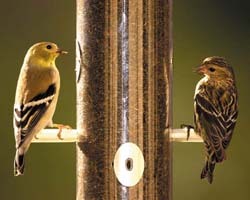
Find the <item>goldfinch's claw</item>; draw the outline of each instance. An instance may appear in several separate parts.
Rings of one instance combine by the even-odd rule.
[[[59,130],[59,131],[57,135],[58,139],[63,140],[62,136],[61,138],[62,129],[72,129],[69,125],[57,124],[53,124],[53,128],[58,128]]]
[[[183,129],[186,128],[187,130],[187,141],[189,139],[190,135],[190,130],[195,128],[193,127],[195,126],[190,125],[182,124],[181,125],[180,127]]]
[[[63,140],[63,138],[61,136],[62,128],[59,128],[59,131],[57,135],[58,139]]]

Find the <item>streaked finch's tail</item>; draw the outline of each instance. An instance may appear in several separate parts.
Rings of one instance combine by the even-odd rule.
[[[211,184],[213,181],[213,174],[215,167],[215,162],[212,162],[206,161],[206,163],[203,169],[202,170],[201,175],[201,179],[206,178],[207,178],[209,183]]]

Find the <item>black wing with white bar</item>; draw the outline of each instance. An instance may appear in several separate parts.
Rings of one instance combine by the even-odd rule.
[[[16,146],[17,148],[21,146],[25,139],[36,125],[46,111],[50,105],[55,95],[56,89],[55,84],[51,84],[46,91],[46,92],[38,94],[38,95],[31,99],[28,103],[14,106],[14,122],[15,128]]]

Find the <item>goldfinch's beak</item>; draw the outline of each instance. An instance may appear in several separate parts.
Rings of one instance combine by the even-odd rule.
[[[63,54],[68,54],[68,52],[60,49],[57,49],[56,53]]]

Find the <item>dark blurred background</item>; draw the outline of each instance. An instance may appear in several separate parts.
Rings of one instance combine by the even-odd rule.
[[[249,90],[250,74],[250,2],[246,0],[237,1],[195,0],[186,1],[174,0],[174,87],[174,127],[178,127],[182,123],[192,123],[193,115],[193,95],[195,86],[200,77],[193,73],[193,67],[198,65],[206,56],[217,55],[226,57],[234,67],[236,75],[240,99],[240,112],[234,136],[228,151],[228,159],[222,164],[216,166],[214,182],[211,186],[204,180],[199,179],[204,160],[203,144],[190,143],[174,143],[174,174],[173,178],[174,190],[174,200],[181,200],[185,199],[200,200],[223,199],[232,200],[236,199],[245,200],[250,200],[250,162],[249,147],[250,135],[247,128],[250,123],[248,115],[250,111],[248,104],[250,100]],[[16,178],[13,174],[14,141],[12,125],[12,112],[16,83],[25,53],[30,46],[39,41],[52,41],[56,43],[62,48],[70,52],[67,56],[60,57],[56,62],[61,74],[61,89],[60,98],[54,118],[55,122],[66,123],[75,127],[75,54],[75,1],[43,0],[28,0],[24,1],[1,1],[0,11],[1,15],[0,22],[1,26],[0,30],[1,42],[0,48],[1,56],[0,62],[1,70],[0,89],[1,87],[0,116],[1,127],[0,142],[0,199],[7,200],[23,199],[50,200],[55,199],[68,200],[75,199],[75,144],[38,144],[32,145],[26,159],[27,166],[25,176]]]

